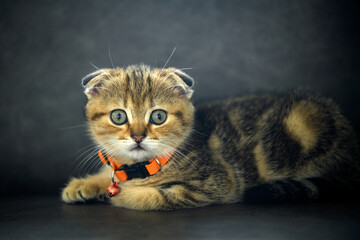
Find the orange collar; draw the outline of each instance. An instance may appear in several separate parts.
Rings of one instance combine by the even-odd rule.
[[[151,159],[147,161],[134,164],[131,165],[121,164],[115,161],[112,157],[102,154],[101,150],[99,150],[98,155],[100,159],[103,163],[111,166],[114,171],[115,176],[121,181],[130,180],[134,178],[145,178],[149,176],[153,175],[160,171],[162,166],[163,166],[169,161],[173,154],[172,152],[168,155]]]

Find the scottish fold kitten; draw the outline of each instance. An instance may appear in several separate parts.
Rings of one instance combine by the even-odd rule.
[[[254,202],[279,202],[312,201],[331,193],[332,189],[351,188],[359,185],[359,147],[353,130],[332,100],[316,96],[310,96],[298,91],[282,96],[252,96],[213,102],[194,107],[190,100],[193,93],[193,79],[183,72],[174,68],[159,69],[141,65],[124,68],[103,69],[88,75],[82,81],[88,100],[86,111],[90,133],[99,147],[99,158],[106,164],[99,173],[82,178],[73,178],[62,191],[62,200],[68,203],[81,202],[106,195],[115,206],[133,209],[146,210],[165,210],[204,206],[215,203]]]

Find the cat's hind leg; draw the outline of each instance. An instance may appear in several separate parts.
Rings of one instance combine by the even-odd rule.
[[[319,200],[324,200],[336,194],[340,188],[340,186],[336,186],[331,182],[325,179],[321,178],[295,179],[286,178],[288,179],[276,180],[272,181],[253,186],[245,190],[242,198],[242,202],[251,203],[279,203],[302,202],[311,202]]]

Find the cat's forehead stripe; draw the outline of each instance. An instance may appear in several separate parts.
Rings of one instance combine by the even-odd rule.
[[[176,98],[183,98],[183,88],[185,87],[180,88],[175,75],[171,75],[174,73],[175,69],[170,68],[166,69],[152,69],[146,66],[139,65],[141,66],[130,66],[125,68],[107,69],[106,70],[105,74],[108,81],[102,81],[104,89],[108,89],[104,93],[104,97],[106,101],[114,96],[117,96],[117,98],[125,108],[138,107],[143,107],[145,101],[148,102],[148,107],[153,107],[160,102],[167,103],[174,100]]]
[[[125,108],[138,107],[142,108],[145,102],[151,103],[148,105],[150,107],[155,105],[152,98],[152,94],[153,88],[152,86],[153,82],[149,71],[144,71],[141,69],[120,69],[124,74],[125,78],[122,82],[124,83],[118,82],[123,90],[121,101]]]

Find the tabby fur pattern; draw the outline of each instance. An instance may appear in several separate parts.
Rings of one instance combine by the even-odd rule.
[[[124,68],[102,69],[85,77],[83,83],[88,100],[86,111],[90,132],[94,140],[102,151],[123,164],[133,164],[175,151],[169,162],[155,175],[142,179],[134,179],[119,183],[122,192],[110,199],[113,205],[125,208],[143,210],[167,210],[198,207],[214,204],[225,204],[239,202],[291,202],[319,200],[324,195],[339,196],[335,189],[355,189],[359,183],[359,146],[352,127],[340,112],[339,108],[332,100],[298,91],[280,96],[265,95],[236,98],[203,104],[196,107],[196,111],[190,100],[193,92],[193,79],[182,71],[174,68],[153,68],[143,65],[137,65]],[[99,173],[81,178],[72,178],[62,192],[62,200],[68,203],[80,202],[104,196],[108,187],[111,183],[111,168],[105,165]],[[110,113],[116,109],[125,110],[127,117],[127,123],[120,125],[114,124],[110,119]],[[158,109],[164,110],[167,114],[166,122],[158,126],[149,120],[152,112]],[[142,150],[134,150],[133,146],[138,146],[132,137],[143,135]]]

